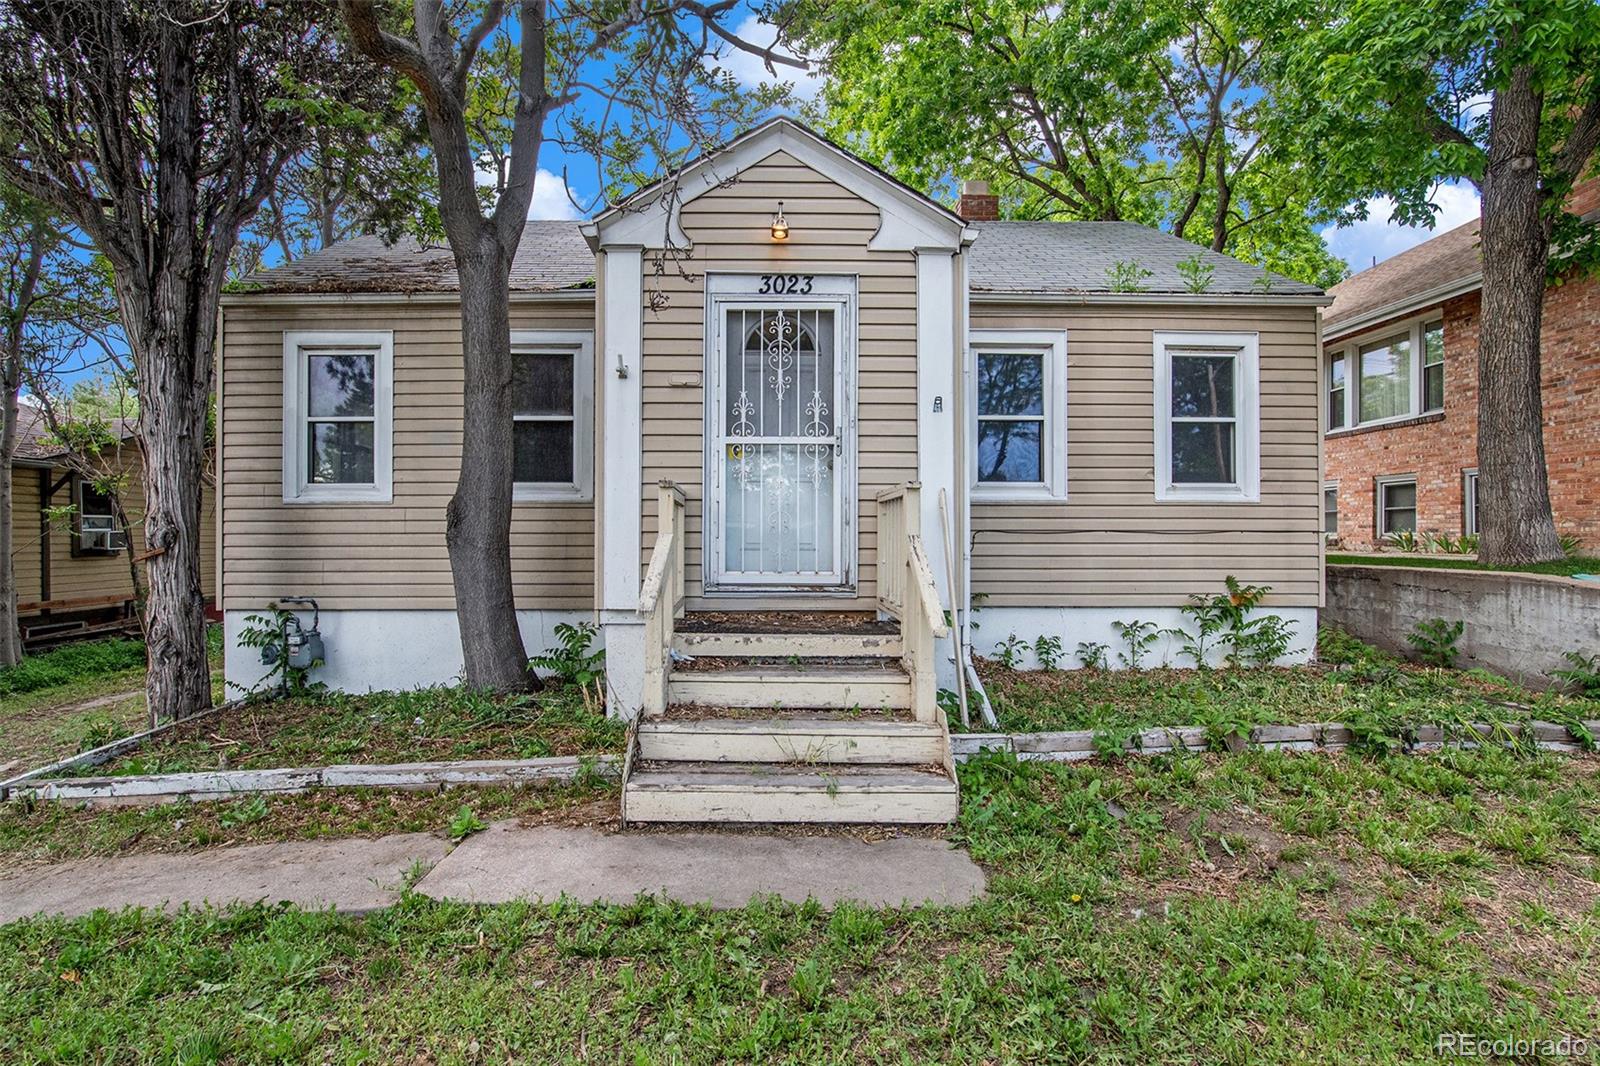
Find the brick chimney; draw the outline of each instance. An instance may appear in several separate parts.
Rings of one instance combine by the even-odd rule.
[[[999,220],[999,197],[991,192],[987,181],[969,180],[962,183],[957,213],[966,221]]]

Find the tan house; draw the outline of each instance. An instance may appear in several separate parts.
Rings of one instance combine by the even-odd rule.
[[[530,651],[550,646],[557,621],[595,621],[607,650],[611,713],[643,717],[625,794],[628,817],[944,820],[956,796],[937,688],[952,688],[963,642],[982,655],[1008,634],[1120,646],[1113,621],[1177,625],[1189,594],[1219,592],[1227,575],[1273,587],[1267,605],[1295,625],[1294,660],[1310,655],[1321,594],[1318,290],[1206,251],[1210,284],[1191,292],[1193,245],[1129,223],[966,222],[994,214],[994,200],[976,188],[958,213],[927,199],[796,123],[779,118],[693,165],[673,188],[650,187],[589,223],[530,222],[512,271],[512,343],[517,356],[516,494],[512,546],[520,622]],[[222,600],[230,636],[229,680],[250,684],[262,667],[232,645],[244,615],[286,596],[315,596],[329,655],[321,679],[353,691],[449,683],[462,669],[443,522],[459,463],[461,371],[456,284],[449,251],[358,239],[273,271],[224,303],[221,367]]]
[[[19,413],[17,448],[13,462],[13,564],[17,576],[19,619],[25,646],[36,647],[86,634],[136,626],[135,597],[129,554],[142,551],[142,532],[137,522],[143,511],[142,462],[130,422],[112,426],[121,444],[105,450],[93,462],[94,475],[119,475],[122,505],[134,528],[124,529],[110,500],[97,487],[98,476],[84,477],[69,463],[64,449],[52,438],[41,414],[24,404]],[[208,599],[214,597],[216,573],[216,518],[214,493],[207,488],[202,495],[202,586]]]

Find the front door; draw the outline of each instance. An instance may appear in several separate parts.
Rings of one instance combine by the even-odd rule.
[[[712,276],[709,298],[706,567],[707,592],[848,589],[853,567],[853,410],[854,278],[786,275]]]

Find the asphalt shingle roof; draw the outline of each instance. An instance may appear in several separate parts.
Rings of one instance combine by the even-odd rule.
[[[336,244],[298,260],[249,276],[244,282],[255,291],[291,293],[406,293],[455,292],[460,290],[452,254],[447,246],[424,246],[409,237],[387,246],[378,236],[361,236]],[[511,268],[511,291],[530,292],[593,288],[596,259],[574,221],[528,221]]]
[[[1273,274],[1270,287],[1263,287],[1261,269],[1134,223],[1118,222],[974,222],[978,235],[970,250],[969,275],[973,292],[1090,294],[1113,292],[1112,272],[1120,262],[1151,272],[1138,280],[1140,290],[1155,293],[1183,293],[1188,287],[1176,264],[1197,254],[1214,268],[1207,294],[1309,295],[1320,289]],[[423,247],[409,239],[388,247],[378,237],[359,237],[246,279],[258,291],[293,293],[398,293],[453,292],[459,290],[451,254],[445,247]],[[595,262],[576,221],[529,221],[510,274],[512,291],[554,291],[593,288]]]
[[[1454,282],[1464,281],[1482,272],[1478,246],[1479,220],[1474,219],[1352,276],[1327,290],[1334,302],[1324,311],[1324,332],[1336,331],[1342,324],[1384,307],[1402,304],[1422,294]]]
[[[1151,273],[1136,282],[1142,290],[1154,293],[1187,293],[1186,277],[1178,270],[1178,263],[1198,255],[1214,268],[1207,294],[1315,295],[1321,291],[1317,287],[1272,274],[1270,286],[1264,284],[1262,269],[1150,228],[1129,222],[988,221],[973,223],[979,233],[969,252],[969,276],[973,292],[1091,294],[1113,292],[1112,277],[1120,262]]]
[[[19,404],[16,443],[14,455],[17,461],[47,462],[66,454],[66,449],[52,437],[50,429],[43,413],[36,408],[25,403]],[[115,419],[109,426],[110,431],[126,441],[135,434],[135,422],[131,419]]]

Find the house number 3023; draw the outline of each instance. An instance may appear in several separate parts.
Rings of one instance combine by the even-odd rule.
[[[812,292],[814,281],[814,275],[769,274],[760,276],[758,294],[808,294]]]

